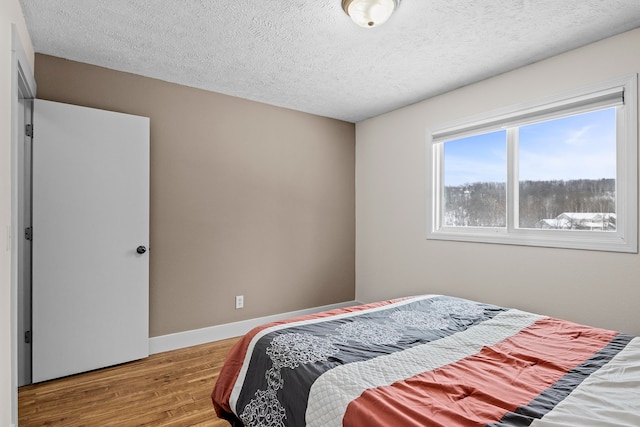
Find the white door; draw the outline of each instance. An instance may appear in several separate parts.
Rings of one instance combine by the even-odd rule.
[[[32,367],[33,382],[38,382],[112,365],[148,356],[148,310],[149,172],[149,119],[141,117],[40,100],[34,101],[33,167],[33,220]]]

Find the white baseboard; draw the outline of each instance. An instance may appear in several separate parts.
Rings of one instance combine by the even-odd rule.
[[[289,318],[311,314],[329,310],[357,305],[361,304],[355,300],[346,302],[334,304],[302,310],[263,317],[225,324],[194,330],[154,337],[149,339],[149,353],[154,354],[211,342],[244,335],[253,328],[264,324]]]

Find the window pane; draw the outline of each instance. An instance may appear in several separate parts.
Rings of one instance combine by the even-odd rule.
[[[450,227],[506,227],[506,130],[493,132],[444,142],[444,149],[443,218],[442,225]]]
[[[519,228],[572,229],[607,231],[616,231],[616,108],[609,108],[596,111],[543,122],[521,127],[519,133]]]

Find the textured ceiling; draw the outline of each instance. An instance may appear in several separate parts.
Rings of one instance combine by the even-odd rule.
[[[486,78],[640,26],[640,0],[403,0],[396,12],[384,25],[371,29],[357,27],[342,11],[339,0],[21,0],[28,27],[37,52],[155,78],[324,116],[355,122],[384,113]]]

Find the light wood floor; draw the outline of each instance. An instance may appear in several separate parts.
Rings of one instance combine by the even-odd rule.
[[[229,427],[228,423],[217,418],[211,404],[210,395],[227,352],[238,339],[234,338],[213,343],[153,355],[146,359],[38,384],[19,388],[19,427],[49,426],[90,427],[115,426],[121,427],[156,426],[192,426]]]

